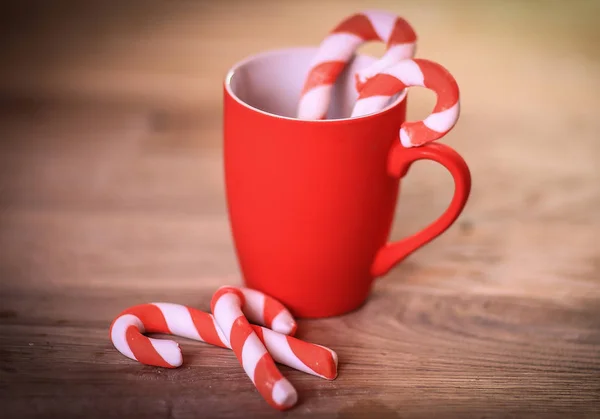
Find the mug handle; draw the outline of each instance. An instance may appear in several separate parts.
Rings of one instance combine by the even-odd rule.
[[[461,213],[469,197],[471,186],[471,177],[469,168],[463,158],[454,149],[439,143],[431,143],[418,147],[405,148],[398,140],[395,146],[389,151],[387,172],[390,176],[400,178],[405,176],[413,162],[420,160],[433,160],[444,166],[451,174],[454,180],[455,188],[454,194],[449,206],[443,214],[435,221],[419,232],[413,235],[395,242],[388,243],[378,250],[371,266],[371,274],[375,277],[383,276],[393,267],[419,248],[425,245],[443,233],[451,226]]]

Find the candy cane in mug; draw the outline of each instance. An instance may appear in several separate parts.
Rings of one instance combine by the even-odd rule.
[[[330,103],[333,86],[338,77],[357,49],[363,44],[370,41],[381,41],[387,43],[387,50],[382,58],[356,74],[357,89],[359,92],[366,81],[385,68],[403,59],[414,56],[416,45],[416,35],[414,30],[408,22],[402,18],[387,12],[374,10],[360,13],[349,17],[343,21],[323,40],[313,61],[303,87],[297,114],[298,118],[315,120],[324,119]]]
[[[273,359],[256,333],[252,328],[242,311],[246,303],[243,293],[233,287],[226,286],[219,289],[213,296],[211,303],[211,309],[218,325],[222,330],[237,358],[259,392],[270,405],[280,410],[285,410],[291,407],[296,403],[298,398],[296,390],[277,368]]]
[[[449,132],[457,122],[460,112],[459,87],[453,76],[442,66],[434,62],[424,59],[406,59],[384,70],[369,80],[361,91],[352,112],[352,118],[376,112],[384,108],[392,97],[410,86],[418,86],[425,87],[435,92],[437,96],[437,101],[433,111],[425,120],[403,123],[400,130],[400,139],[403,146],[408,147],[419,146],[439,139]]]
[[[171,368],[179,367],[183,361],[182,354],[178,344],[174,341],[150,338],[142,335],[144,333],[159,333],[170,334],[208,343],[216,346],[232,349],[228,341],[211,314],[183,305],[168,303],[150,303],[130,307],[119,314],[110,327],[111,340],[116,349],[124,355],[143,364]],[[276,362],[307,373],[330,380],[336,379],[337,374],[337,354],[329,348],[303,341],[258,325],[252,325],[254,330]],[[272,298],[263,295],[266,302]],[[260,308],[254,304],[253,309]],[[266,321],[261,324],[270,324]]]

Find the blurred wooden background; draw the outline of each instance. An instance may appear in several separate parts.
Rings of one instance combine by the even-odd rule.
[[[340,356],[340,378],[330,383],[282,367],[301,395],[301,402],[287,417],[600,417],[600,118],[599,1],[286,1],[254,1],[4,2],[0,8],[0,398],[6,417],[280,417],[262,401],[230,352],[181,339],[185,363],[180,369],[167,371],[139,365],[117,353],[108,339],[108,326],[116,314],[129,305],[158,300],[189,304],[208,311],[211,294],[219,284],[240,282],[225,210],[221,157],[221,81],[227,69],[242,58],[266,49],[315,44],[343,17],[365,8],[384,8],[408,18],[419,34],[417,55],[441,62],[455,75],[462,89],[462,116],[456,128],[442,141],[457,149],[469,163],[474,181],[471,198],[461,218],[445,235],[418,252],[378,283],[370,300],[361,310],[340,318],[300,322],[301,337],[334,348]],[[451,181],[442,168],[424,162],[414,167],[404,184],[393,235],[396,239],[415,231],[441,214],[451,197]],[[435,98],[420,89],[412,90],[409,117],[422,117],[431,109]],[[381,55],[384,46],[371,44],[360,51]]]

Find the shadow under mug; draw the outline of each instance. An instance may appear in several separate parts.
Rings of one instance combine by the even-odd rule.
[[[469,169],[462,157],[449,147],[438,142],[419,147],[404,148],[399,141],[399,129],[406,116],[406,96],[404,91],[387,107],[379,112],[356,118],[348,118],[357,97],[353,74],[373,62],[376,58],[358,54],[344,70],[334,89],[328,120],[312,121],[295,119],[303,82],[317,48],[293,48],[262,53],[238,63],[228,72],[224,85],[224,157],[226,193],[230,225],[238,261],[245,285],[277,298],[298,317],[315,318],[340,315],[360,307],[367,299],[374,279],[384,275],[397,263],[444,232],[461,213],[470,193],[471,181]],[[455,191],[450,205],[441,217],[421,231],[400,241],[388,243],[401,179],[415,160],[432,159],[448,169],[453,176]]]

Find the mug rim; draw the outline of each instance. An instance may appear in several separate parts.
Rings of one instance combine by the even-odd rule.
[[[271,49],[267,50],[248,56],[232,65],[226,74],[224,81],[224,87],[229,96],[235,100],[236,102],[250,110],[264,115],[273,118],[301,123],[322,124],[329,124],[355,122],[363,121],[374,118],[391,111],[405,100],[407,96],[407,88],[400,92],[396,100],[395,100],[379,111],[356,117],[350,117],[334,119],[311,120],[285,116],[268,112],[250,105],[238,97],[231,87],[231,81],[237,69],[257,59],[271,55],[280,54],[284,52],[303,51],[311,50],[316,51],[319,47],[305,46]],[[358,56],[377,58],[367,54],[355,54]]]

